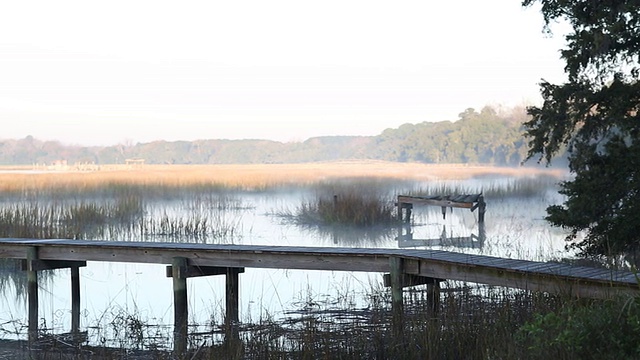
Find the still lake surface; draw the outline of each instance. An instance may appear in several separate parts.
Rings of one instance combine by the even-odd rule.
[[[439,207],[415,206],[411,227],[364,230],[297,225],[288,214],[294,213],[301,203],[318,197],[318,189],[277,190],[258,193],[232,193],[220,198],[156,201],[145,205],[145,217],[158,223],[163,219],[205,219],[222,230],[215,234],[184,239],[190,242],[222,243],[256,245],[398,248],[434,249],[540,261],[573,256],[565,247],[565,231],[550,227],[544,220],[546,206],[563,201],[552,184],[526,196],[484,196],[487,204],[485,238],[481,239],[477,213],[464,209],[447,210],[445,219]],[[133,323],[145,323],[145,334],[150,342],[165,343],[171,335],[173,318],[172,279],[165,277],[165,265],[89,262],[85,268],[81,268],[81,328],[88,330],[90,343],[126,347],[126,337],[120,333]],[[368,294],[382,289],[382,276],[378,273],[365,273],[264,269],[247,269],[240,277],[240,320],[245,323],[258,322],[262,319],[287,319],[307,311],[341,309],[353,310],[367,307]],[[222,326],[224,310],[224,276],[212,276],[188,279],[190,325],[194,325],[192,332],[217,330]],[[71,326],[70,270],[57,270],[40,277],[40,307],[41,327],[52,333],[68,332]],[[7,281],[0,296],[0,338],[26,338],[27,299],[20,286]],[[522,179],[513,177],[483,177],[469,180],[442,181],[440,185],[460,189],[509,188]],[[168,241],[177,240],[162,233],[144,235],[134,229],[124,240]],[[412,189],[391,188],[386,193],[392,202],[393,196]],[[398,239],[399,234],[411,234],[412,241]],[[413,188],[424,188],[425,184],[416,183]]]

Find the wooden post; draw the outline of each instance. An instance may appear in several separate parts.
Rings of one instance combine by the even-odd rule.
[[[484,202],[484,198],[481,194],[478,199],[478,207],[479,211],[478,216],[478,220],[479,224],[484,224],[485,219],[486,203]]]
[[[187,258],[175,257],[172,261],[173,294],[174,298],[174,352],[179,358],[186,353],[187,348],[188,322],[187,282],[187,278],[184,273],[187,266]]]
[[[334,195],[333,198],[333,207],[334,215],[337,214],[338,208],[338,195]],[[332,227],[333,236],[333,240],[334,244],[338,245],[338,236],[336,227],[335,222],[334,225]]]
[[[411,217],[412,213],[413,204],[406,204],[406,212],[405,221],[408,225],[411,221]]]
[[[28,342],[31,347],[38,340],[38,280],[37,271],[34,266],[34,262],[38,259],[38,247],[29,247],[27,250],[27,272],[28,294]]]
[[[227,330],[226,334],[227,340],[235,340],[239,339],[238,325],[239,317],[239,268],[226,268],[226,319],[225,323]]]
[[[479,231],[478,238],[482,245],[482,242],[483,244],[486,238],[486,232],[485,223],[483,222],[479,222]]]
[[[70,268],[71,272],[71,295],[72,299],[71,310],[71,331],[75,339],[79,338],[78,337],[80,325],[80,285],[79,266],[73,266]]]
[[[232,268],[226,267],[190,266],[186,258],[174,258],[172,264],[168,266],[166,276],[173,277],[174,289],[174,306],[175,314],[174,337],[174,351],[178,356],[183,355],[187,349],[187,320],[188,316],[187,307],[187,300],[186,279],[192,277],[196,277],[218,275],[226,275],[226,290],[225,341],[228,345],[234,345],[238,343],[239,337],[238,320],[239,322],[239,273],[243,273],[245,269],[241,267]]]
[[[436,318],[439,310],[440,296],[440,285],[439,281],[435,281],[435,282],[431,284],[427,284],[427,299],[432,311],[432,317]]]
[[[403,259],[399,257],[389,257],[390,265],[390,277],[392,301],[392,322],[393,332],[395,336],[400,337],[403,335],[403,312],[404,314],[403,305]]]

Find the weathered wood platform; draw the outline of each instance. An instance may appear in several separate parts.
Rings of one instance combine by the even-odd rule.
[[[414,205],[419,205],[438,206],[442,208],[443,217],[446,217],[446,208],[461,208],[468,209],[473,212],[478,208],[478,219],[479,223],[484,223],[484,218],[486,210],[486,205],[483,194],[464,194],[462,195],[446,195],[424,196],[398,195],[396,204],[397,208],[397,216],[399,220],[409,223],[412,211]]]
[[[218,267],[239,267],[347,271],[390,272],[390,258],[401,258],[403,262],[402,272],[427,277],[455,280],[586,297],[606,297],[614,292],[625,291],[638,292],[638,278],[632,273],[549,262],[538,262],[433,250],[279,246],[235,245],[211,245],[201,244],[69,240],[0,239],[0,258],[27,259],[28,248],[37,247],[37,259],[59,261],[102,261],[171,264],[174,258],[186,258],[189,266]]]
[[[240,245],[215,245],[180,243],[96,241],[56,239],[47,240],[27,239],[0,239],[0,258],[26,259],[25,267],[29,274],[30,313],[34,312],[35,316],[30,315],[30,326],[37,330],[37,270],[50,268],[71,267],[73,287],[78,292],[73,299],[75,310],[79,312],[79,301],[78,268],[84,266],[86,261],[152,263],[172,265],[166,275],[173,277],[176,330],[176,338],[182,338],[176,346],[181,352],[186,343],[186,279],[190,277],[223,274],[227,275],[227,306],[233,309],[226,314],[230,321],[237,321],[237,297],[238,275],[246,268],[264,268],[375,272],[388,273],[387,282],[392,288],[394,313],[402,313],[402,287],[423,284],[436,285],[435,299],[440,298],[437,294],[437,282],[446,279],[508,287],[588,298],[606,298],[622,294],[639,295],[638,279],[635,273],[549,262],[538,262],[435,250],[357,248]]]

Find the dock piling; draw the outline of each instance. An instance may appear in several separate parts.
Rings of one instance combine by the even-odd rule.
[[[27,250],[27,272],[28,294],[28,342],[31,347],[38,339],[38,276],[36,267],[34,265],[38,258],[38,247],[29,247]]]
[[[403,333],[403,287],[426,284],[433,310],[438,310],[439,289],[436,283],[445,279],[574,296],[580,298],[606,299],[622,295],[638,296],[639,291],[637,273],[587,267],[554,262],[538,262],[526,260],[508,259],[476,254],[463,254],[440,250],[377,249],[250,245],[155,243],[116,241],[84,241],[69,239],[0,239],[0,258],[20,259],[27,274],[28,316],[28,341],[31,346],[38,340],[38,270],[71,268],[72,296],[72,326],[74,331],[79,330],[80,306],[79,267],[86,266],[87,261],[112,261],[165,264],[170,258],[172,265],[166,269],[168,276],[173,278],[175,322],[174,327],[174,347],[180,357],[187,351],[187,278],[198,276],[227,275],[227,318],[230,325],[237,324],[238,314],[238,274],[245,271],[243,267],[312,270],[390,272],[387,282],[392,289],[393,328],[396,334]],[[410,229],[406,235],[399,223],[399,237],[405,242],[412,240]],[[485,226],[481,221],[479,239],[485,239]],[[431,205],[432,199],[418,199]],[[235,336],[236,328],[230,327],[230,334]],[[186,259],[185,254],[194,257]]]
[[[185,272],[187,265],[187,259],[182,257],[174,257],[172,261],[173,294],[174,298],[174,353],[179,356],[185,354],[187,346],[188,305],[187,298],[187,288]]]
[[[79,334],[80,322],[80,283],[79,266],[74,266],[70,268],[71,272],[71,295],[72,299],[71,310],[71,331],[75,338]]]
[[[392,300],[392,326],[394,335],[400,337],[403,335],[403,330],[404,326],[403,321],[403,315],[404,311],[403,304],[403,259],[399,257],[389,257],[390,273],[390,280]]]
[[[188,314],[187,289],[186,282],[188,278],[206,276],[225,275],[226,284],[225,303],[226,307],[225,320],[225,339],[228,344],[235,344],[239,338],[239,331],[238,327],[239,317],[239,274],[244,273],[245,269],[241,267],[192,266],[188,264],[190,260],[180,257],[173,258],[172,265],[166,267],[166,277],[173,277],[174,291],[174,351],[177,355],[181,355],[185,353],[187,349],[188,329]]]
[[[231,341],[239,339],[238,323],[239,319],[239,277],[240,269],[236,268],[226,268],[226,318],[225,322],[226,328],[226,338]]]

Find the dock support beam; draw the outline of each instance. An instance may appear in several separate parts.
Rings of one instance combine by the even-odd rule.
[[[403,287],[422,285],[427,284],[427,299],[431,312],[431,317],[436,318],[439,310],[440,294],[440,279],[404,273],[404,261],[401,257],[389,257],[390,273],[384,276],[384,286],[391,287],[392,307],[392,324],[393,334],[398,341],[402,341],[404,333],[404,318]]]
[[[28,341],[29,345],[33,345],[38,339],[39,302],[38,291],[39,287],[38,280],[38,271],[45,270],[51,270],[65,268],[71,268],[71,331],[74,341],[79,340],[80,316],[80,285],[79,268],[87,265],[85,261],[39,260],[38,247],[30,247],[27,249],[26,260],[22,260],[22,267],[27,273],[28,314]]]
[[[40,260],[38,254],[38,247],[30,247],[27,251],[27,256],[22,262],[22,269],[27,272],[28,291],[28,340],[31,345],[38,339],[38,286],[38,271],[68,268],[71,270],[71,331],[74,341],[81,341],[80,330],[80,309],[81,301],[79,268],[86,266],[86,261],[45,260]]]
[[[239,273],[244,272],[244,268],[225,268],[226,284],[226,292],[225,296],[226,300],[225,338],[225,344],[229,350],[229,354],[234,354],[238,352],[240,343],[239,330]]]
[[[409,203],[404,203],[399,201],[396,203],[397,209],[397,219],[399,222],[410,223],[411,221],[412,210],[413,208],[413,204]]]
[[[186,282],[187,278],[185,272],[187,265],[187,258],[177,257],[172,259],[173,296],[174,294],[174,353],[179,357],[185,354],[187,349],[187,336],[188,314],[187,289]]]
[[[403,271],[403,259],[399,257],[389,257],[390,267],[390,281],[392,300],[392,327],[394,336],[401,337],[404,331],[403,315],[404,311],[403,304],[403,289],[402,285]]]
[[[485,216],[486,208],[486,204],[484,200],[484,197],[481,195],[478,200],[478,211],[479,209],[478,216],[478,222],[484,226]]]
[[[28,294],[28,342],[31,347],[37,341],[38,337],[38,276],[37,271],[34,265],[38,258],[38,247],[31,247],[27,249],[27,272]]]
[[[239,311],[239,277],[240,269],[236,268],[226,268],[226,324],[228,329],[227,333],[227,337],[235,339],[239,337],[238,331]]]
[[[239,336],[239,331],[238,327],[239,317],[239,274],[245,272],[244,268],[197,266],[188,265],[188,258],[177,257],[172,260],[172,265],[166,267],[166,277],[173,277],[174,299],[174,353],[179,356],[185,354],[187,350],[188,324],[188,314],[187,289],[186,282],[188,278],[205,276],[222,275],[226,275],[226,288],[225,299],[226,303],[225,330],[225,340],[227,344],[232,345],[238,344]]]
[[[434,281],[433,283],[427,284],[427,300],[430,307],[432,317],[435,318],[437,317],[439,308],[440,300],[440,281]]]
[[[71,331],[74,337],[74,339],[78,339],[78,337],[80,326],[80,303],[81,305],[80,283],[79,266],[73,266],[70,268],[71,272],[71,302],[72,300],[71,309]]]

